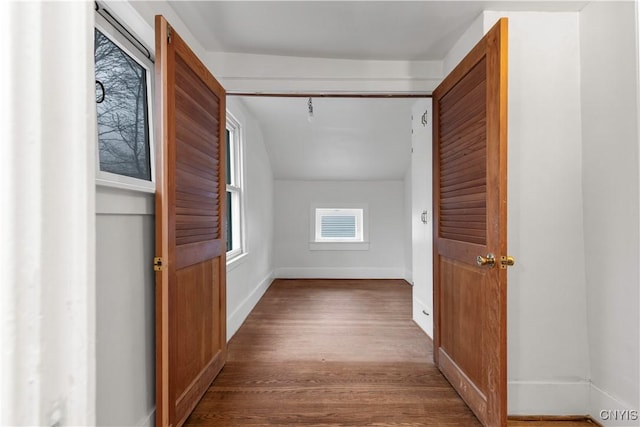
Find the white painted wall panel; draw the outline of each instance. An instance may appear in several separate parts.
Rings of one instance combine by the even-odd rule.
[[[93,9],[91,4],[82,2],[5,2],[0,12],[4,50],[1,96],[2,108],[0,155],[0,238],[3,244],[0,253],[4,266],[0,289],[0,425],[91,425],[95,423],[95,216],[94,159],[96,136],[95,122],[87,112],[93,108]]]
[[[274,181],[269,159],[265,148],[261,130],[256,120],[249,113],[238,97],[227,97],[227,108],[241,124],[244,136],[245,186],[245,241],[247,253],[243,259],[228,266],[227,273],[227,340],[234,334],[271,283],[273,266],[273,254]]]
[[[638,262],[640,242],[640,220],[638,208],[638,120],[637,91],[638,87],[635,8],[633,2],[591,2],[580,14],[582,105],[584,222],[587,289],[592,391],[589,413],[605,425],[638,425],[638,421],[623,420],[617,423],[599,418],[601,409],[640,409],[639,339],[640,335]]]
[[[412,109],[413,122],[411,170],[412,177],[411,210],[411,231],[413,274],[413,318],[416,322],[429,336],[433,338],[433,213],[432,190],[432,99],[422,99],[415,102]],[[422,211],[426,211],[426,225],[422,220]],[[426,122],[422,123],[424,113]]]
[[[565,390],[589,378],[589,363],[587,347],[585,268],[582,211],[582,183],[579,13],[513,13],[485,12],[485,32],[502,16],[509,17],[509,98],[508,211],[508,250],[516,259],[516,266],[510,269],[508,275],[508,380],[520,389],[529,387],[535,391],[509,397],[509,414],[575,414],[575,405],[562,400],[569,394]],[[556,393],[556,399],[550,399],[550,393]]]
[[[443,61],[443,77],[449,74],[467,54],[474,45],[482,38],[485,33],[484,22],[484,14],[481,13],[470,25],[467,29],[446,55]]]
[[[275,180],[275,224],[274,259],[277,277],[321,277],[344,278],[403,278],[405,269],[404,235],[405,231],[404,196],[404,181],[287,181]],[[356,204],[363,203],[368,205],[370,250],[333,251],[310,250],[310,212],[313,203],[335,203],[337,208],[342,203]]]
[[[154,218],[152,210],[145,214],[98,214],[96,218],[97,259],[97,332],[97,377],[97,425],[141,425],[155,408],[155,339],[155,284],[152,263],[154,252]],[[146,194],[139,198],[150,198]],[[130,199],[136,195],[129,194]],[[99,200],[101,188],[98,192]]]
[[[412,240],[411,236],[412,232],[411,226],[412,220],[411,221],[412,211],[412,200],[411,193],[412,189],[411,168],[409,168],[406,173],[403,181],[404,185],[405,213],[404,247],[405,253],[405,268],[404,279],[413,285],[413,283]]]

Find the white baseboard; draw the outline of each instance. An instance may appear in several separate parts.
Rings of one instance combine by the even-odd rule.
[[[227,340],[229,340],[237,331],[250,313],[269,287],[273,279],[274,275],[273,273],[269,273],[254,289],[242,302],[234,312],[227,317]]]
[[[545,382],[509,381],[508,386],[508,415],[548,415],[552,416],[579,415],[588,415],[596,421],[606,427],[633,427],[640,426],[640,417],[639,408],[635,408],[617,399],[586,380],[574,382]]]
[[[586,415],[588,403],[590,384],[587,380],[582,381],[568,382],[510,381],[508,385],[508,415],[548,415],[552,416],[577,415]]]
[[[343,279],[399,279],[404,278],[404,270],[399,268],[376,268],[372,267],[352,268],[347,267],[341,268],[285,268],[276,268],[275,275],[276,278],[310,278]]]
[[[630,405],[622,402],[596,386],[591,384],[589,396],[589,415],[596,421],[606,427],[612,426],[621,427],[640,426],[640,416],[639,412],[640,408],[634,408]]]
[[[413,320],[427,335],[433,339],[433,313],[431,308],[427,306],[421,301],[414,297],[413,300]],[[428,315],[424,314],[425,311]]]
[[[138,427],[154,427],[155,425],[155,407],[152,411],[137,424]]]

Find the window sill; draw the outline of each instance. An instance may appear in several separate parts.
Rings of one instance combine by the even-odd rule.
[[[309,242],[309,249],[312,251],[365,251],[369,250],[369,242]]]
[[[116,188],[116,189],[133,191],[142,193],[155,194],[156,190],[154,182],[148,181],[139,180],[131,179],[127,180],[126,178],[122,179],[123,182],[113,179],[98,177],[97,176],[96,181],[97,186],[108,188]]]
[[[246,261],[248,254],[249,253],[245,252],[237,255],[232,258],[227,260],[226,267],[227,267],[227,271],[231,271],[235,269],[246,262]]]

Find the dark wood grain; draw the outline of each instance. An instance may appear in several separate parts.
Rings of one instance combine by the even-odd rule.
[[[331,426],[406,425],[479,426],[478,421],[433,364],[431,340],[411,321],[411,286],[401,280],[276,280],[229,344],[226,366],[187,421],[186,425],[231,426],[287,426],[316,425]]]
[[[176,191],[182,192],[204,190],[210,193],[205,205],[201,205],[196,201],[189,203],[181,202],[181,209],[176,211],[176,242],[178,246],[191,243],[211,241],[219,238],[219,200],[215,195],[218,188],[219,156],[218,114],[219,110],[217,96],[180,56],[176,55],[175,79],[176,83],[175,97],[176,121],[180,125],[176,127],[176,166],[175,173]],[[202,231],[198,234],[192,233],[195,229]],[[213,204],[214,209],[206,209]]]
[[[411,320],[411,287],[403,280],[276,280],[230,342],[226,366],[208,390],[185,424],[192,426],[450,426],[468,427],[480,426],[479,422],[433,364],[431,342]],[[592,427],[596,425],[573,417],[561,423],[547,418],[534,417],[529,421],[521,418],[507,424],[514,427],[541,426]]]
[[[487,102],[486,79],[486,60],[482,59],[460,80],[438,100],[438,137],[439,172],[442,177],[454,178],[444,183],[440,177],[439,207],[459,207],[458,203],[463,202],[464,206],[481,209],[486,207],[486,179],[486,110]],[[463,216],[450,217],[450,212],[440,210],[439,221],[439,235],[443,238],[478,244],[486,244],[486,216],[476,217],[473,221]]]
[[[434,91],[433,197],[434,201],[434,361],[485,426],[507,426],[506,337],[506,273],[498,268],[477,267],[476,256],[489,254],[506,255],[506,230],[507,56],[507,20],[502,18],[453,70]]]
[[[226,353],[226,247],[222,230],[226,189],[225,180],[225,149],[224,139],[226,115],[224,90],[162,16],[156,16],[156,51],[157,113],[160,118],[157,122],[157,144],[156,211],[156,256],[161,257],[163,267],[156,277],[156,426],[178,426],[182,425],[224,364]]]
[[[509,416],[508,425],[510,427],[591,427],[602,427],[602,425],[587,416]]]

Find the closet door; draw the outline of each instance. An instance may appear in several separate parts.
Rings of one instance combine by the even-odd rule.
[[[507,19],[501,19],[472,50],[433,93],[434,111],[434,302],[435,308],[434,355],[435,363],[485,426],[506,426],[507,404],[506,358],[507,286],[506,268],[510,260],[507,256],[507,152]]]
[[[182,425],[226,362],[226,298],[225,293],[226,249],[224,222],[226,186],[225,173],[225,140],[226,126],[225,91],[163,17],[156,16],[156,86],[159,143],[156,202],[156,324],[157,426]]]

